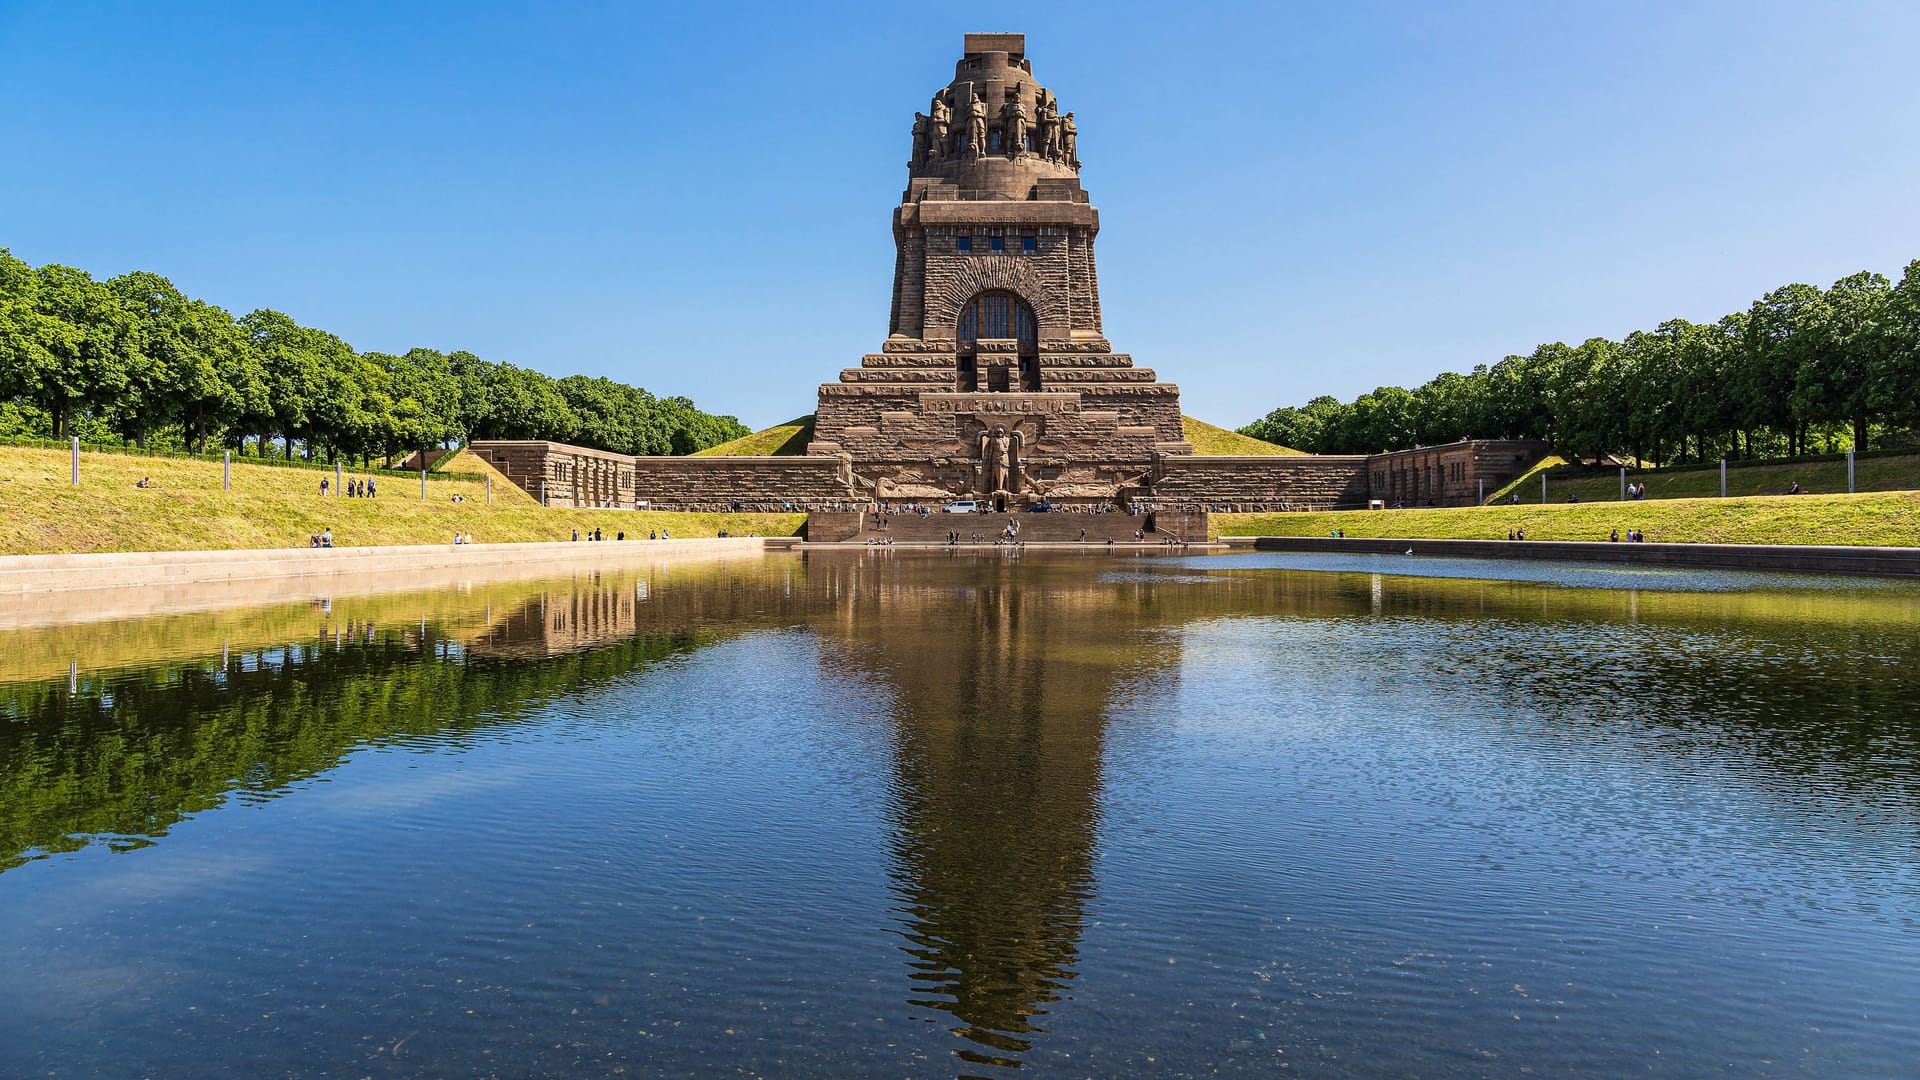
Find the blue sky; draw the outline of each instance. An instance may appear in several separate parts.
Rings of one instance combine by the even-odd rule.
[[[1674,317],[1713,319],[1790,280],[1824,284],[1863,268],[1894,276],[1920,253],[1920,3],[1016,5],[965,16],[931,5],[535,3],[0,3],[0,243],[31,263],[64,262],[107,276],[140,267],[237,313],[271,306],[368,350],[459,349],[553,373],[605,374],[763,426],[812,411],[815,388],[883,341],[892,268],[889,216],[904,187],[912,112],[949,79],[965,31],[1024,31],[1036,76],[1078,115],[1084,183],[1103,214],[1099,253],[1107,336],[1182,389],[1188,414],[1236,427],[1279,405],[1419,382],[1549,341],[1620,335]]]

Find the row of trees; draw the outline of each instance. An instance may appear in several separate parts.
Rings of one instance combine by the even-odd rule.
[[[1326,395],[1299,407],[1279,407],[1241,433],[1315,453],[1369,453],[1476,437],[1547,439],[1564,453],[1597,458],[1608,454],[1659,463],[1792,454],[1920,443],[1920,261],[1914,261],[1896,286],[1875,272],[1854,273],[1825,290],[1799,283],[1775,289],[1743,311],[1704,325],[1675,319],[1617,342],[1597,337],[1576,346],[1547,344],[1466,374],[1445,373],[1414,390],[1383,386],[1346,404]]]
[[[217,306],[181,294],[166,278],[141,270],[100,282],[82,270],[50,264],[35,269],[0,247],[0,434],[65,439],[68,435],[205,451],[219,446],[322,458],[367,460],[479,439],[550,439],[635,455],[685,454],[749,433],[734,417],[706,414],[685,397],[657,398],[641,388],[578,375],[559,379],[465,353],[416,348],[401,355],[357,351],[338,337],[264,308],[236,318]]]

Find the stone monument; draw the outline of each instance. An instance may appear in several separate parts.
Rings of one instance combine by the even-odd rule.
[[[1182,432],[1178,390],[1114,349],[1103,332],[1094,248],[1100,218],[1081,185],[1072,113],[1061,114],[1056,96],[1035,81],[1022,34],[967,34],[953,80],[933,96],[930,114],[916,114],[908,185],[892,217],[896,255],[889,336],[878,351],[819,390],[813,455],[849,455],[859,493],[886,500],[933,500],[972,495],[1001,505],[1106,501],[1138,493],[1162,456],[1192,454]],[[942,133],[952,115],[966,118],[955,145]]]
[[[1197,511],[1359,508],[1373,500],[1418,505],[1470,505],[1545,453],[1544,444],[1477,441],[1371,456],[1201,456],[1185,440],[1178,392],[1104,338],[1094,247],[1101,221],[1081,183],[1077,120],[1034,75],[1022,34],[967,34],[953,77],[911,121],[908,184],[891,218],[896,251],[887,337],[878,350],[819,389],[813,439],[804,455],[761,457],[630,457],[552,443],[475,442],[473,448],[546,505],[705,510],[801,510],[845,517],[840,539],[857,535],[867,507],[905,502],[938,503],[969,498],[1009,512],[1043,503],[1065,508],[1109,505]],[[818,515],[808,526],[809,537],[834,533]],[[1183,526],[1194,536],[1206,535],[1203,513]],[[934,521],[929,539],[948,527]]]

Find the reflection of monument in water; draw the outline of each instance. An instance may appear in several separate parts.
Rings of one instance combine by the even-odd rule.
[[[956,587],[894,590],[898,567],[808,559],[809,588],[818,592],[831,579],[842,600],[834,634],[854,647],[852,663],[892,684],[894,695],[894,868],[911,983],[909,1005],[952,1015],[967,1045],[959,1056],[980,1063],[1017,1064],[1074,977],[1086,904],[1094,894],[1093,854],[1098,822],[1104,721],[1115,690],[1137,675],[1150,676],[1177,662],[1177,651],[1127,649],[1140,622],[1129,610],[1124,587],[1096,582],[1076,567],[1035,567],[1012,561],[960,559],[944,567]]]

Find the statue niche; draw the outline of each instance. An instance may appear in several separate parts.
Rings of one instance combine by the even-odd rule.
[[[1018,429],[1009,432],[1005,425],[997,424],[980,436],[977,446],[980,462],[980,485],[982,494],[1003,498],[1016,495],[1024,488],[1024,473],[1022,459],[1024,436]]]

